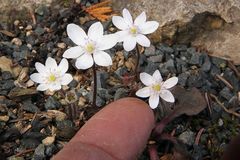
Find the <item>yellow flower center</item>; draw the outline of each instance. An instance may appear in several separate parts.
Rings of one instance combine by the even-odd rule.
[[[153,86],[153,90],[158,91],[162,90],[161,89],[161,86],[158,84]]]
[[[95,49],[95,46],[93,44],[89,43],[86,45],[86,50],[88,53],[92,53]]]
[[[130,27],[130,33],[134,35],[137,34],[137,28],[136,27],[132,27],[131,29]]]
[[[49,76],[49,81],[52,82],[56,81],[56,76],[52,74]]]

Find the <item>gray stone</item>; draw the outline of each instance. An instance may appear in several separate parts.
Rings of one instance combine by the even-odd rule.
[[[21,140],[21,145],[25,148],[36,148],[40,143],[40,141],[36,139],[32,138],[24,138],[22,139]]]
[[[149,74],[151,74],[156,70],[158,69],[158,65],[155,63],[153,63],[149,61],[147,64],[147,66],[143,67],[143,71]]]
[[[103,88],[98,88],[98,93],[97,91],[98,96],[106,100],[112,99],[113,97],[114,96],[110,95],[108,90]]]
[[[51,156],[52,156],[56,153],[58,149],[57,148],[54,144],[50,144],[52,145],[45,146],[45,154],[50,157]]]
[[[195,136],[194,132],[190,131],[192,130],[188,130],[179,135],[178,139],[179,137],[179,141],[180,140],[185,144],[186,144],[190,146],[194,144]]]
[[[118,88],[114,96],[114,101],[115,101],[121,98],[126,97],[127,97],[128,93],[128,90],[123,88],[119,88],[119,90]]]
[[[106,103],[104,99],[103,99],[99,96],[97,96],[96,99],[96,106],[101,107],[105,105]]]
[[[144,53],[147,57],[150,56],[156,55],[155,51],[156,53],[156,49],[155,46],[151,45],[149,46],[151,47],[147,47],[144,52]]]
[[[48,99],[46,101],[45,105],[44,106],[46,110],[50,110],[59,109],[61,107],[61,103],[56,99],[53,97],[52,96],[48,97]]]
[[[224,98],[229,101],[234,95],[233,94],[228,87],[224,87],[220,92],[219,94]]]
[[[124,65],[123,67],[119,67],[116,71],[114,71],[115,74],[118,79],[121,79],[124,74],[128,73],[128,71],[126,67]]]
[[[178,75],[178,83],[180,86],[185,87],[189,76],[189,74],[185,73],[180,73],[182,74]]]
[[[163,58],[163,55],[157,55],[153,56],[149,56],[151,57],[147,58],[149,62],[150,61],[154,63],[158,63],[162,62]]]
[[[34,154],[32,160],[45,160],[46,158],[45,152],[45,148],[44,144],[39,144],[37,148],[35,149]]]
[[[199,65],[200,61],[200,54],[196,53],[197,54],[192,54],[191,58],[189,62],[189,64],[195,65]]]
[[[229,108],[236,108],[240,106],[240,102],[237,96],[233,96],[229,101],[227,105]]]
[[[174,64],[174,60],[173,59],[169,59],[165,64],[166,69],[167,69],[172,73],[176,73],[175,65]]]
[[[2,74],[2,79],[5,80],[12,79],[13,77],[11,73],[12,72],[7,71],[3,71]]]
[[[159,44],[156,46],[157,48],[158,49],[164,53],[169,54],[170,54],[174,53],[174,49],[170,47],[166,44],[160,44],[162,43]]]

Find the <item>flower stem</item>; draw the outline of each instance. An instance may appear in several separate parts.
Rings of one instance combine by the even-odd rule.
[[[94,62],[93,67],[93,76],[94,80],[93,91],[93,99],[92,103],[93,107],[96,107],[96,103],[97,89],[97,79],[96,70],[96,66]]]
[[[136,60],[135,73],[135,77],[138,82],[139,77],[138,70],[140,58],[140,53],[138,45],[136,45]]]

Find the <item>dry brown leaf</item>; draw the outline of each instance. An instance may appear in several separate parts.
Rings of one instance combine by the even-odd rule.
[[[15,37],[16,35],[6,30],[0,30],[0,33],[2,33],[7,36],[10,37]]]
[[[112,8],[105,5],[107,5],[111,3],[111,0],[107,0],[102,2],[101,2],[97,4],[95,4],[83,10],[85,11],[93,17],[101,21],[105,21],[109,19],[110,19],[113,14],[112,12],[113,12]]]

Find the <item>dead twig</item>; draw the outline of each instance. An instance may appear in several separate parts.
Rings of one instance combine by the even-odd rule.
[[[195,141],[195,144],[198,145],[202,134],[205,130],[204,128],[201,128],[197,134]]]
[[[21,152],[20,152],[15,155],[16,157],[21,156],[28,153],[32,152],[36,149],[29,149],[25,150]]]
[[[207,102],[207,105],[210,115],[212,115],[212,106],[210,102],[209,95],[206,91],[204,94],[206,102]]]
[[[220,106],[221,107],[225,110],[224,111],[237,117],[240,118],[240,114],[234,111],[228,109],[224,106],[222,102],[220,102],[216,96],[212,94],[210,94],[210,97],[214,98],[214,99]]]
[[[236,67],[231,61],[228,61],[228,65],[230,69],[231,68],[236,74],[239,79],[240,79],[240,72]]]
[[[220,80],[229,88],[233,90],[234,89],[232,85],[224,78],[221,76],[217,74],[216,73],[216,77]]]

